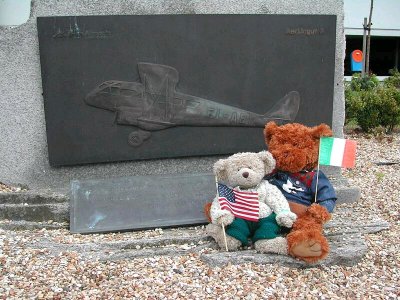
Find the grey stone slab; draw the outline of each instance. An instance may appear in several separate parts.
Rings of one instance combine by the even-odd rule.
[[[50,221],[42,222],[28,221],[22,220],[18,221],[12,220],[8,220],[6,221],[0,221],[0,228],[4,230],[20,231],[29,230],[39,230],[44,229],[48,230],[59,229],[67,229],[69,224],[65,222],[63,223],[54,222]]]
[[[319,265],[329,266],[332,265],[339,265],[352,266],[361,261],[368,250],[363,234],[374,233],[389,229],[389,223],[379,218],[370,218],[357,220],[357,215],[350,210],[346,211],[339,209],[334,216],[334,221],[329,222],[326,227],[326,234],[330,247],[330,254],[323,260],[314,264],[308,264],[304,262],[288,256],[269,254],[262,254],[258,253],[254,250],[250,250],[231,252],[226,252],[222,251],[202,254],[202,260],[212,266],[224,266],[228,264],[254,263],[261,264],[266,264],[270,263],[283,265],[293,267],[313,267]]]
[[[40,222],[59,222],[64,223],[69,221],[69,201],[68,190],[44,189],[46,190],[31,190],[18,192],[0,193],[0,220],[7,220],[17,222],[13,224],[6,225],[11,228],[13,226],[16,228],[24,228],[23,221],[28,222],[25,227],[28,228],[35,226],[31,223],[37,222],[37,227],[41,227],[45,226]]]
[[[13,192],[3,193],[5,192],[0,193],[0,204],[37,204],[60,203],[64,203],[69,201],[68,192],[68,188],[67,190],[56,192],[53,190],[30,190],[18,192]]]
[[[82,181],[75,181],[71,182],[70,217],[70,228],[71,232],[87,233],[149,228],[207,223],[204,212],[204,204],[212,200],[215,195],[215,180],[212,174],[183,174],[179,175],[159,176],[138,176]]]
[[[358,263],[364,256],[367,250],[367,247],[364,240],[361,235],[348,236],[350,242],[346,243],[343,243],[339,240],[329,239],[330,247],[330,252],[326,259],[314,264],[309,264],[291,257],[287,256],[272,254],[264,254],[258,253],[254,250],[250,250],[231,252],[224,252],[204,254],[201,257],[204,262],[214,267],[217,266],[221,267],[230,264],[254,263],[259,264],[276,264],[294,267],[313,267],[317,265],[323,265],[327,266],[334,265],[341,265],[352,266]]]
[[[68,220],[69,213],[68,208],[69,208],[68,203],[57,203],[37,204],[33,204],[23,203],[21,204],[0,204],[0,220],[7,220],[40,222],[45,222],[51,220],[58,222],[64,222]]]
[[[332,185],[334,186],[337,197],[337,204],[348,203],[353,203],[359,200],[361,196],[361,192],[360,188],[356,186],[352,186],[346,178],[342,176],[340,167],[328,166],[320,166],[325,175],[328,177]]]
[[[45,238],[35,241],[32,247],[43,249],[47,249],[52,255],[57,256],[62,252],[67,251],[76,251],[86,260],[90,260],[97,259],[103,261],[115,261],[128,259],[132,259],[140,257],[171,256],[184,255],[190,253],[198,253],[205,248],[212,249],[216,246],[209,237],[192,230],[179,229],[179,236],[166,230],[163,236],[154,238],[148,238],[134,239],[126,241],[86,243],[79,243],[69,244],[68,247],[64,244],[55,242],[52,240]]]
[[[345,41],[343,29],[343,1],[329,0],[292,0],[288,1],[266,0],[243,0],[239,1],[223,0],[197,0],[193,1],[179,0],[146,0],[142,1],[126,0],[108,0],[95,2],[87,0],[45,0],[41,1],[33,1],[31,15],[27,23],[15,28],[0,28],[0,68],[2,72],[0,79],[0,107],[0,126],[2,133],[0,141],[0,152],[2,156],[0,167],[0,182],[27,185],[32,189],[37,188],[67,186],[72,179],[108,178],[120,176],[144,175],[153,175],[209,172],[217,157],[199,157],[175,159],[162,159],[146,161],[94,164],[92,165],[56,168],[50,166],[48,157],[40,65],[36,18],[43,16],[129,15],[154,14],[289,14],[337,15],[334,81],[334,97],[332,117],[332,126],[336,136],[342,135],[344,119],[344,109],[343,69]],[[265,81],[274,81],[274,77],[265,79]]]
[[[206,235],[204,228],[198,227],[171,229],[166,229],[150,238],[145,232],[124,233],[128,236],[124,240],[110,241],[109,237],[105,243],[102,239],[98,239],[94,242],[80,242],[68,244],[58,242],[45,236],[36,238],[31,247],[37,249],[45,249],[49,251],[49,255],[56,256],[65,251],[77,251],[84,261],[98,259],[104,261],[112,261],[130,259],[141,257],[152,257],[162,255],[174,256],[192,253],[199,254],[203,261],[213,267],[218,266],[222,267],[228,264],[256,263],[261,264],[273,264],[301,268],[318,266],[341,265],[352,266],[358,263],[364,256],[368,249],[362,234],[372,234],[389,228],[389,223],[377,217],[361,217],[355,211],[339,208],[335,214],[334,219],[327,230],[327,234],[331,249],[329,256],[324,260],[316,264],[307,264],[286,255],[260,254],[253,250],[242,250],[234,252],[226,252],[218,248],[215,242]],[[132,238],[127,238],[130,234]]]

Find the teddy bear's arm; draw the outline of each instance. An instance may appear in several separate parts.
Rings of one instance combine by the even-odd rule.
[[[322,206],[324,206],[328,211],[328,212],[332,213],[335,207],[336,201],[337,199],[335,191],[332,185],[329,180],[326,176],[322,171],[319,171],[318,182],[318,184],[316,202]],[[317,176],[315,173],[313,180],[311,184],[311,188],[312,194],[314,199],[316,191],[316,184]]]
[[[289,203],[288,202],[280,190],[275,186],[271,184],[266,181],[263,181],[262,186],[265,192],[265,198],[259,201],[264,202],[271,207],[272,211],[277,215],[276,219],[278,224],[290,228],[297,217],[294,213],[290,211]]]
[[[261,201],[260,200],[259,207],[259,218],[265,218],[272,214],[272,209],[265,203]]]
[[[233,214],[226,210],[221,209],[218,199],[218,197],[215,197],[212,203],[210,211],[211,222],[215,224],[219,224],[220,225],[224,224],[226,226],[232,223],[234,219],[234,218]]]
[[[288,202],[280,190],[275,186],[266,181],[262,181],[262,186],[264,190],[265,196],[260,199],[260,201],[265,203],[271,207],[272,211],[278,214],[283,211],[285,211],[290,210]]]

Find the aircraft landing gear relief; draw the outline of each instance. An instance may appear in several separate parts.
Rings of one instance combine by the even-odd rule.
[[[130,133],[128,137],[128,143],[130,146],[137,147],[139,146],[146,140],[151,137],[151,132],[147,131],[139,130],[135,130]]]

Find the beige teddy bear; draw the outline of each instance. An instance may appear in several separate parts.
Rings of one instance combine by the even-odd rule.
[[[275,161],[271,154],[267,151],[262,151],[258,153],[248,152],[235,154],[225,159],[220,159],[214,165],[214,172],[218,182],[226,185],[225,188],[229,187],[234,191],[254,193],[258,196],[258,217],[255,221],[233,215],[231,211],[221,208],[220,202],[218,198],[219,194],[214,198],[209,211],[211,222],[206,228],[207,233],[216,240],[220,248],[225,249],[226,245],[229,251],[233,251],[238,249],[239,247],[248,245],[248,240],[251,239],[256,250],[263,253],[272,253],[287,254],[287,242],[285,238],[280,235],[281,226],[291,228],[296,219],[296,215],[290,211],[288,202],[279,189],[263,179],[265,175],[271,173],[275,167]],[[226,235],[225,236],[221,226],[225,226]]]

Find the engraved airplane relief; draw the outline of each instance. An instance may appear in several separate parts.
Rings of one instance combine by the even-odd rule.
[[[113,80],[105,81],[88,93],[84,100],[87,105],[115,112],[115,120],[118,125],[129,125],[138,128],[128,136],[128,143],[132,146],[137,147],[150,137],[152,131],[157,131],[177,126],[197,126],[212,127],[216,126],[233,127],[258,127],[263,128],[268,121],[273,120],[281,123],[294,121],[300,107],[300,94],[296,91],[292,91],[278,101],[264,114],[260,114],[176,91],[176,87],[179,81],[179,75],[177,70],[170,66],[142,62],[137,64],[141,82],[132,82]]]

